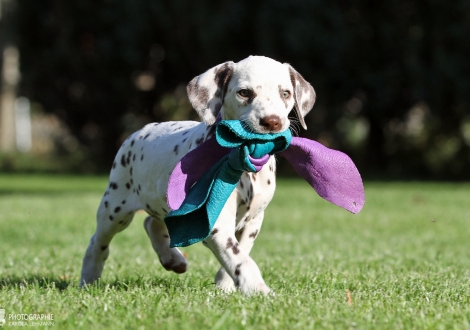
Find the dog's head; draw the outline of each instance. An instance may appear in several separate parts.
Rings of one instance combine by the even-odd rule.
[[[281,132],[290,126],[289,114],[294,107],[302,127],[306,129],[304,118],[313,106],[316,96],[314,89],[293,67],[286,63],[281,63],[263,56],[251,56],[237,63],[228,62],[215,66],[204,73],[194,78],[187,86],[187,90],[190,102],[198,113],[202,121],[210,125],[214,123],[219,113],[226,120],[238,119],[245,123],[253,132],[260,133]]]

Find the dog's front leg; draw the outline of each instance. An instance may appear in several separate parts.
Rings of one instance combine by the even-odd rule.
[[[205,241],[207,245],[212,251],[240,291],[248,295],[258,292],[265,294],[269,293],[270,289],[265,283],[258,267],[254,261],[249,255],[252,244],[247,244],[246,249],[240,244],[235,235],[235,211],[236,203],[230,203],[230,198],[221,213],[210,235]]]
[[[242,224],[242,228],[236,232],[236,236],[239,242],[239,248],[249,255],[256,239],[260,231],[264,216],[264,212],[262,211],[252,218],[250,218],[248,214],[245,219],[241,219]],[[229,292],[234,291],[236,288],[233,280],[227,272],[226,272],[224,267],[221,267],[217,273],[215,277],[216,285],[220,287],[223,291]]]

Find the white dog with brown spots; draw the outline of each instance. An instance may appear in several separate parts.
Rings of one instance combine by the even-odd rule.
[[[145,210],[149,215],[144,222],[144,227],[164,268],[179,273],[187,271],[187,260],[177,248],[170,248],[170,238],[164,220],[165,215],[170,211],[166,202],[166,193],[170,174],[181,158],[213,135],[217,116],[225,120],[240,120],[255,133],[282,132],[290,127],[292,118],[287,117],[294,108],[300,123],[306,129],[304,118],[315,102],[315,91],[291,65],[260,56],[251,56],[237,63],[227,61],[192,79],[187,88],[189,99],[203,122],[184,121],[149,124],[129,137],[123,144],[117,155],[111,171],[109,185],[102,199],[97,212],[97,229],[91,240],[84,257],[80,285],[90,284],[100,278],[105,262],[109,255],[109,245],[114,235],[123,230],[130,224],[136,211]],[[273,197],[275,186],[275,158],[271,156],[268,162],[258,173],[243,173],[239,183],[227,201],[209,237],[203,242],[214,254],[222,266],[215,276],[216,285],[226,291],[239,290],[248,295],[258,292],[268,294],[271,290],[265,283],[258,267],[249,254],[260,231],[266,207]]]

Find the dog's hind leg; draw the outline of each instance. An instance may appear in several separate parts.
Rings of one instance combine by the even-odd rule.
[[[187,261],[180,251],[176,248],[170,248],[170,238],[167,227],[163,221],[156,217],[148,216],[144,222],[144,227],[151,241],[153,248],[158,255],[161,263],[166,270],[175,272],[176,273],[184,273],[187,269]]]
[[[109,255],[109,245],[112,239],[116,234],[128,227],[134,216],[135,211],[132,207],[130,201],[125,198],[128,194],[124,191],[119,191],[118,183],[110,182],[109,188],[101,201],[97,214],[97,226],[95,234],[91,237],[89,245],[84,256],[81,275],[80,285],[91,284],[101,277],[105,262]]]

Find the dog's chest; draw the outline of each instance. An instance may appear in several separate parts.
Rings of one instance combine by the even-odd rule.
[[[236,216],[237,230],[241,229],[245,223],[257,217],[267,206],[271,200],[274,194],[276,182],[275,179],[275,160],[274,156],[271,156],[269,161],[263,166],[262,170],[256,173],[252,173],[244,172],[241,177],[239,183],[236,188],[237,200]]]

